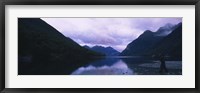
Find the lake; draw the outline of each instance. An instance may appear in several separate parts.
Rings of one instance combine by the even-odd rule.
[[[81,67],[80,67],[74,71],[73,71],[71,75],[182,75],[182,61],[165,61],[168,72],[159,73],[160,67],[160,61],[149,58],[140,57],[126,56],[113,56],[111,57],[106,57],[105,59],[97,60],[93,62],[89,62],[91,63]]]

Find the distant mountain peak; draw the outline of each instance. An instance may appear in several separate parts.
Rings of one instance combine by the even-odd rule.
[[[93,48],[98,47],[103,48],[105,47],[98,45],[96,45],[91,48]]]
[[[143,32],[144,33],[140,35],[139,38],[147,37],[155,35],[152,33],[155,33],[149,30],[147,30]]]
[[[82,46],[89,47],[88,45],[84,45]]]
[[[112,47],[108,46],[108,47],[105,48],[109,49],[114,49]]]
[[[87,49],[90,49],[90,47],[86,45],[82,46]]]
[[[175,28],[176,25],[170,24],[172,23],[168,23],[158,29],[156,32],[156,35],[159,36],[166,36],[172,32]]]
[[[110,46],[106,47],[100,46],[101,45],[96,45],[92,47],[89,49],[94,51],[97,52],[104,54],[108,56],[115,56],[119,55],[119,52]]]
[[[145,30],[144,33],[153,33],[153,32],[149,30]]]
[[[172,25],[174,24],[168,23],[164,25],[164,27],[171,28],[175,25]]]

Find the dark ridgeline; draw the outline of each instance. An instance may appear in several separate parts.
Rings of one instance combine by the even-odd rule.
[[[158,55],[160,53],[170,57],[170,59],[175,60],[182,60],[182,23],[178,23],[180,24],[177,24],[175,29],[168,35],[164,38],[157,44],[155,46],[150,52],[150,54],[154,55]]]
[[[89,46],[85,45],[86,46],[82,46],[84,47],[91,50],[99,53],[104,54],[107,56],[117,56],[121,53],[111,47],[95,46],[90,48]]]
[[[157,36],[165,36],[171,33],[177,26],[178,25],[173,25],[169,23],[167,23],[167,24],[159,28],[155,33]]]
[[[92,57],[100,56],[104,56],[103,55],[90,50],[82,47],[71,39],[67,37],[66,37],[48,24],[42,20],[38,18],[18,18],[18,74],[21,75],[64,75],[69,74],[80,66],[88,64],[90,60],[94,60],[96,59]]]
[[[178,60],[182,60],[182,23],[180,23],[178,24],[173,26],[169,24],[168,24],[164,26],[159,28],[158,31],[154,32],[148,30],[146,31],[142,34],[135,40],[128,44],[128,45],[125,50],[122,51],[121,56],[147,56],[151,57],[152,56],[156,56],[161,54],[170,57],[167,59]]]
[[[121,55],[124,56],[142,56],[146,55],[146,52],[153,48],[155,45],[156,44],[164,37],[162,36],[155,36],[154,32],[147,30],[142,34],[135,40],[128,44],[128,45],[125,50],[122,51]]]

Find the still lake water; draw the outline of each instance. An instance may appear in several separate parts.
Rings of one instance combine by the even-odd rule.
[[[80,67],[71,74],[74,75],[161,75],[159,74],[166,75],[182,75],[182,61],[164,61],[166,62],[166,66],[168,70],[168,72],[166,73],[159,73],[160,65],[160,61],[147,58],[139,57],[124,57],[117,56],[113,57],[108,57],[104,59],[95,61],[90,63],[90,64]]]

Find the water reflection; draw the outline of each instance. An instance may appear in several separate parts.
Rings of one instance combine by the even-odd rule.
[[[133,74],[133,70],[132,70],[129,68],[128,67],[126,63],[125,63],[121,60],[114,59],[118,61],[114,63],[113,62],[113,61],[109,61],[110,60],[108,58],[107,60],[107,61],[106,61],[100,62],[102,61],[96,62],[95,63],[88,65],[90,66],[82,67],[81,67],[72,73],[72,75],[131,75]],[[108,60],[109,62],[108,63],[109,64],[104,64],[102,63],[104,62],[106,63]]]
[[[90,63],[90,64],[80,67],[74,71],[73,70],[72,75],[160,75],[159,71],[160,67],[160,61],[156,61],[150,58],[136,57],[107,57],[107,58],[100,60],[95,61]],[[166,61],[166,65],[169,70],[169,73],[163,73],[166,75],[181,75],[182,73],[182,61]]]

